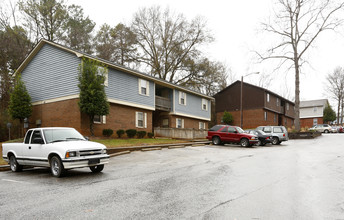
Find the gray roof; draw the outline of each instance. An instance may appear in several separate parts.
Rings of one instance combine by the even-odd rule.
[[[300,101],[300,108],[314,107],[323,106],[327,106],[328,104],[328,100],[326,99],[320,99],[318,100],[314,100],[304,101]]]

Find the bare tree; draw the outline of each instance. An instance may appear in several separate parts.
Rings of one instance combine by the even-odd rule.
[[[132,31],[136,34],[139,47],[139,51],[141,54],[136,60],[146,65],[152,75],[170,82],[177,83],[182,82],[189,78],[191,73],[187,71],[187,67],[191,61],[200,57],[201,52],[198,47],[212,41],[213,39],[206,29],[206,24],[201,18],[197,17],[190,22],[186,20],[182,14],[175,15],[167,9],[163,11],[158,7],[153,7],[149,8],[144,8],[140,10],[134,15],[134,19],[131,26]]]
[[[341,118],[340,115],[340,111],[342,106],[342,115],[343,113],[343,109],[344,89],[344,69],[341,67],[337,67],[332,74],[329,74],[326,79],[327,79],[327,83],[326,87],[332,98],[336,100],[338,102],[337,111],[337,116],[338,124],[340,123],[339,119]]]
[[[263,23],[263,30],[279,37],[280,41],[269,49],[266,54],[257,53],[262,61],[269,59],[282,59],[282,65],[288,62],[292,64],[290,68],[293,68],[295,72],[295,129],[299,131],[300,129],[300,121],[299,117],[300,113],[300,75],[302,65],[306,62],[305,55],[318,37],[321,32],[328,30],[334,30],[343,23],[343,20],[337,19],[334,15],[344,7],[344,3],[335,4],[332,0],[323,0],[319,1],[311,0],[278,0],[278,8],[275,13],[275,17],[273,22]]]

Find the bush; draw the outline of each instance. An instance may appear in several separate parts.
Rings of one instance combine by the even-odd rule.
[[[150,132],[149,131],[147,135],[150,139],[151,138],[154,136],[154,133]]]
[[[113,134],[113,130],[111,129],[103,129],[103,136],[108,137],[109,137]]]
[[[226,111],[224,111],[223,120],[224,123],[230,125],[234,120],[232,114]]]
[[[135,136],[137,132],[135,129],[129,129],[125,131],[128,137],[128,138],[132,138],[135,137]]]
[[[122,136],[123,134],[124,136],[125,132],[123,129],[120,129],[116,131],[118,138],[121,138]]]
[[[140,138],[144,138],[145,137],[147,132],[145,131],[138,131],[137,133],[137,137]]]

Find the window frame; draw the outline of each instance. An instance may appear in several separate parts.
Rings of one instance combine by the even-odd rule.
[[[267,93],[267,102],[270,102],[270,95],[271,94]]]
[[[138,86],[139,94],[145,96],[149,96],[149,81],[144,79],[139,78],[138,81]],[[144,93],[142,92],[142,88],[145,88],[146,92]],[[145,82],[145,87],[143,87],[143,82]]]
[[[184,119],[180,118],[176,118],[176,128],[178,128],[183,129],[184,127]],[[179,125],[179,119],[180,121],[180,128]]]
[[[202,99],[202,106],[201,107],[203,111],[208,111],[208,100],[203,98]],[[205,105],[205,110],[204,108]]]
[[[104,72],[104,84],[102,84],[106,87],[108,87],[108,69],[105,67],[101,66],[97,66],[97,75],[102,75]]]
[[[135,127],[140,128],[147,128],[147,114],[146,112],[142,112],[136,111],[135,114]],[[142,126],[140,125],[139,124],[139,114],[142,114]]]
[[[182,105],[186,106],[186,102],[187,104],[186,99],[187,99],[186,96],[187,96],[185,92],[179,91],[179,104]],[[184,103],[182,103],[182,102],[182,97],[184,101]]]
[[[199,122],[199,130],[204,130],[206,129],[205,125],[206,127],[205,122]]]

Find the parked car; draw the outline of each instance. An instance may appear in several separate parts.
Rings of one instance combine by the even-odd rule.
[[[246,133],[256,135],[258,137],[258,141],[257,145],[261,146],[265,146],[267,143],[271,143],[272,141],[272,137],[271,135],[264,132],[260,130],[245,130]]]
[[[315,125],[308,130],[311,130],[316,131],[324,133],[331,133],[332,131],[332,127],[330,125],[326,124],[317,124],[319,125]]]
[[[344,131],[342,126],[331,126],[332,128],[332,132],[335,133],[343,133]]]
[[[223,125],[214,125],[208,132],[208,134],[207,139],[211,141],[215,145],[225,144],[226,143],[239,144],[243,147],[248,147],[258,143],[258,138],[256,135],[250,134],[245,133],[244,130],[239,127],[235,126]]]
[[[2,144],[3,150],[3,157],[5,161],[9,162],[12,171],[17,172],[22,170],[23,166],[27,166],[50,167],[53,177],[61,177],[67,170],[75,168],[89,167],[91,171],[96,173],[102,171],[104,167],[109,161],[109,156],[106,151],[106,146],[99,143],[88,141],[76,130],[72,128],[36,128],[28,130],[23,143],[6,143]]]
[[[256,128],[256,130],[260,130],[266,133],[271,135],[272,137],[272,144],[277,145],[284,141],[288,141],[289,140],[288,135],[287,129],[283,126],[260,126]]]

